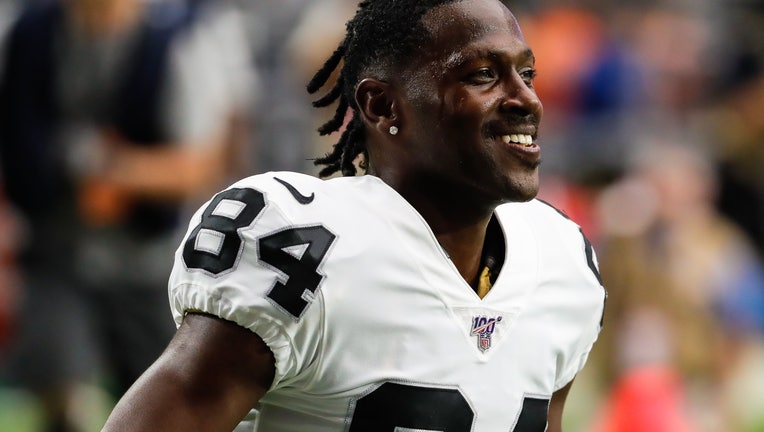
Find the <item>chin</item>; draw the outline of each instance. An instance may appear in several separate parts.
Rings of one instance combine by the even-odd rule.
[[[512,202],[526,202],[535,198],[539,191],[539,179],[537,173],[526,173],[526,175],[519,175],[515,175],[486,177],[472,184],[474,188],[471,193],[467,194],[485,203],[496,205]]]
[[[519,179],[509,179],[505,186],[503,195],[504,199],[503,202],[526,202],[532,200],[537,196],[539,189],[539,181],[537,176],[532,176],[531,178]]]
[[[518,190],[514,189],[514,190],[503,193],[497,200],[497,205],[509,203],[516,203],[527,202],[535,198],[537,195],[538,189],[530,189]]]
[[[533,191],[526,191],[518,192],[512,195],[507,199],[503,202],[525,202],[529,201],[533,199],[537,196],[538,190]]]

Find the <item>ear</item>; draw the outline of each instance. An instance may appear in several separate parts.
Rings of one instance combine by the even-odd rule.
[[[356,104],[359,108],[360,113],[366,123],[383,134],[388,133],[390,126],[398,124],[398,107],[393,89],[389,83],[373,78],[365,78],[357,85],[355,93]]]

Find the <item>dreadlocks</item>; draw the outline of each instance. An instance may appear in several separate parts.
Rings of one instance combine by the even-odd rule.
[[[354,98],[354,90],[363,72],[405,63],[427,37],[427,31],[421,22],[422,16],[430,9],[457,0],[364,0],[359,4],[356,14],[346,25],[346,37],[309,82],[307,89],[310,94],[314,94],[326,84],[332,74],[342,62],[342,68],[334,86],[326,95],[313,102],[314,107],[326,107],[338,101],[334,116],[317,130],[322,136],[338,131],[344,123],[348,109],[352,109],[352,117],[332,151],[314,161],[315,165],[324,165],[318,176],[326,177],[338,172],[346,176],[353,176],[357,172],[354,160],[362,154],[365,162],[360,165],[364,169],[368,158],[363,125]]]

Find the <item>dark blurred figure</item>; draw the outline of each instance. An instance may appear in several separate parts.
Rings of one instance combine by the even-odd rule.
[[[721,186],[719,206],[723,212],[738,222],[756,244],[760,253],[764,256],[764,169],[764,118],[761,113],[764,108],[764,13],[764,2],[753,0],[735,2],[728,6],[731,38],[724,47],[730,54],[730,60],[726,62],[725,76],[717,92],[718,109],[710,113],[709,120],[717,139]]]
[[[234,136],[236,120],[244,116],[252,93],[248,47],[234,12],[219,1],[68,0],[28,2],[8,33],[0,95],[0,153],[4,186],[9,202],[19,210],[28,233],[19,257],[23,288],[23,303],[11,345],[9,368],[10,382],[29,388],[41,398],[51,431],[78,430],[71,414],[79,387],[101,379],[117,398],[162,351],[175,329],[167,314],[166,283],[178,234],[176,222],[186,203],[198,204],[199,199],[220,185],[239,136]]]
[[[289,42],[312,4],[326,3],[326,0],[290,0],[268,1],[237,0],[246,14],[254,53],[255,64],[261,79],[268,91],[262,93],[256,101],[253,119],[253,144],[247,150],[250,156],[252,172],[258,173],[273,170],[288,170],[309,173],[316,171],[310,159],[317,155],[310,143],[313,138],[315,128],[310,121],[314,110],[310,109],[309,100],[305,87],[309,79],[299,73],[307,62],[305,58],[294,59],[289,56]],[[312,47],[325,36],[317,31],[307,46]]]
[[[18,297],[18,287],[15,279],[15,250],[17,249],[18,233],[19,228],[17,222],[4,194],[0,193],[0,359],[5,351],[17,309]],[[0,58],[3,58],[4,42],[8,29],[17,13],[18,5],[16,0],[0,0]],[[3,68],[0,67],[0,82],[2,79]]]

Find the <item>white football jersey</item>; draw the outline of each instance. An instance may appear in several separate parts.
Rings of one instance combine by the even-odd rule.
[[[188,311],[205,312],[236,323],[257,333],[274,352],[277,372],[272,386],[259,403],[258,432],[383,432],[406,431],[491,432],[544,432],[551,394],[570,382],[583,365],[600,329],[605,297],[594,254],[579,227],[542,201],[501,205],[495,213],[506,239],[506,259],[492,288],[482,300],[466,283],[420,214],[385,182],[371,175],[323,180],[290,172],[274,172],[243,179],[216,196],[195,214],[176,256],[169,286],[171,306],[178,326]]]

